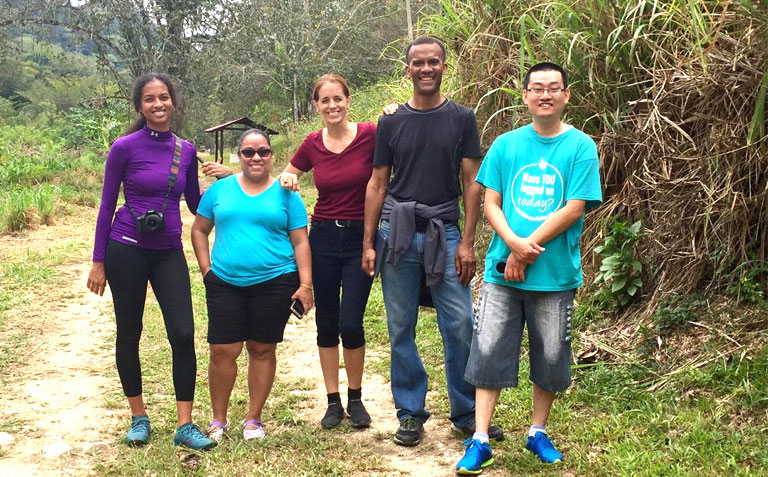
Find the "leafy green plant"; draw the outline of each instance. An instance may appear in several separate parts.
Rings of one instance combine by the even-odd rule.
[[[702,315],[706,308],[707,304],[706,299],[701,295],[696,293],[689,295],[671,295],[661,302],[653,314],[655,325],[653,329],[654,333],[657,334],[671,328],[684,325]]]
[[[601,265],[594,282],[601,286],[603,296],[614,307],[621,308],[630,302],[642,285],[641,275],[643,268],[641,262],[636,259],[635,246],[641,235],[640,230],[642,226],[641,221],[635,222],[629,227],[625,221],[615,220],[612,225],[603,244],[594,248],[595,252],[602,257]]]
[[[765,302],[768,291],[768,283],[766,283],[765,278],[768,274],[768,261],[754,259],[740,263],[730,274],[735,277],[732,282],[726,289],[726,293],[736,296],[738,302],[746,302],[756,304]]]
[[[104,161],[103,149],[97,145],[84,148],[70,148],[63,137],[66,133],[55,126],[40,129],[34,125],[18,125],[14,126],[0,126],[0,234],[19,232],[27,228],[39,225],[50,225],[54,217],[70,213],[72,206],[80,205],[97,206],[102,184]]]
[[[69,110],[66,117],[72,127],[64,133],[73,145],[88,145],[107,150],[113,141],[122,134],[128,121],[129,106],[125,100],[118,98],[96,98],[78,107],[74,107]]]

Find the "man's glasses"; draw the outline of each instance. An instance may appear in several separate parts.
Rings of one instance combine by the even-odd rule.
[[[241,150],[240,152],[244,157],[249,159],[254,157],[257,153],[261,158],[267,158],[273,151],[269,148],[264,147],[257,150],[252,148],[246,148]]]
[[[537,96],[540,96],[547,92],[552,96],[557,96],[563,92],[566,88],[559,87],[545,88],[536,87],[527,89],[528,92],[533,94]]]

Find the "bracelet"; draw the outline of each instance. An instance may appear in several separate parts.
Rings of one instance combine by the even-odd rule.
[[[310,290],[314,290],[313,289],[312,285],[304,284],[305,283],[300,283],[300,287],[305,288]]]

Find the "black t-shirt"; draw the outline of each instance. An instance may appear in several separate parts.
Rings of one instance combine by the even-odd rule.
[[[431,206],[450,201],[459,197],[462,192],[460,178],[461,162],[462,158],[478,159],[482,157],[476,120],[473,110],[446,99],[441,105],[429,110],[416,110],[404,104],[393,115],[380,118],[377,126],[374,166],[392,166],[394,174],[387,190],[398,201],[414,201]]]

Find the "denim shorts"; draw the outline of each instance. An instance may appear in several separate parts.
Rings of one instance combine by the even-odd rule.
[[[518,383],[520,348],[524,328],[527,323],[530,351],[530,380],[545,390],[553,392],[563,391],[570,386],[571,331],[573,301],[576,289],[553,292],[529,291],[485,282],[483,286],[474,320],[473,336],[469,358],[464,378],[475,386],[492,388],[516,387]]]

